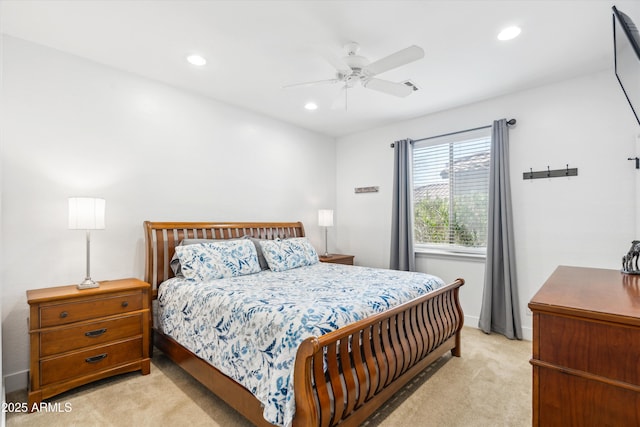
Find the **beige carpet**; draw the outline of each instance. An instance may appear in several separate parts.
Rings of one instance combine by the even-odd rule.
[[[531,367],[528,362],[531,356],[531,342],[509,340],[500,335],[486,335],[477,329],[464,328],[462,338],[462,358],[447,355],[437,361],[397,394],[363,425],[374,427],[434,426],[488,426],[531,426]],[[235,427],[252,425],[156,350],[152,363],[151,375],[143,376],[138,373],[125,374],[67,392],[49,400],[64,410],[66,405],[71,411],[55,413],[7,413],[7,426],[183,426],[212,426]],[[7,402],[26,402],[26,390],[7,394]]]

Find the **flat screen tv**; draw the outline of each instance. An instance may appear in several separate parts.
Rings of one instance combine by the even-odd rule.
[[[615,74],[620,84],[639,125],[640,123],[640,34],[638,29],[630,18],[613,6],[613,26],[614,44]]]

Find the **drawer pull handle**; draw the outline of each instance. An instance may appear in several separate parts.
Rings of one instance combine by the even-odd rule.
[[[123,308],[129,307],[127,306],[129,305],[127,301],[123,301],[121,305]]]
[[[86,332],[85,335],[87,337],[92,337],[90,338],[97,337],[98,337],[104,334],[107,330],[106,328],[102,328],[102,329],[95,330]]]
[[[62,312],[61,312],[59,316],[61,317],[59,318],[64,318],[68,317],[68,312],[64,311]]]
[[[96,363],[102,360],[107,357],[107,353],[104,353],[99,355],[87,358],[84,360],[88,363]]]

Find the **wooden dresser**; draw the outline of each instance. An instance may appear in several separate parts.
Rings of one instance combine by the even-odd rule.
[[[39,289],[26,291],[30,310],[29,328],[30,338],[30,372],[28,402],[29,408],[47,398],[81,385],[117,374],[139,370],[146,374],[150,373],[149,345],[150,324],[149,293],[150,285],[135,278],[100,282],[99,288],[78,290],[75,285]]]
[[[550,277],[529,303],[533,316],[533,418],[533,426],[640,426],[640,276],[625,275],[616,270],[610,270],[560,266]]]

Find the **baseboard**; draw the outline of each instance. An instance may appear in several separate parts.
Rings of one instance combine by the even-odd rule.
[[[464,317],[464,326],[479,329],[478,327],[479,317],[466,315]],[[523,340],[532,341],[533,337],[533,332],[532,327],[524,326],[522,328]]]
[[[475,316],[464,315],[464,326],[473,328],[478,329],[478,324],[479,318]]]
[[[28,370],[24,370],[19,372],[7,375],[3,378],[5,390],[6,393],[10,393],[14,391],[20,390],[24,390],[28,388]]]

